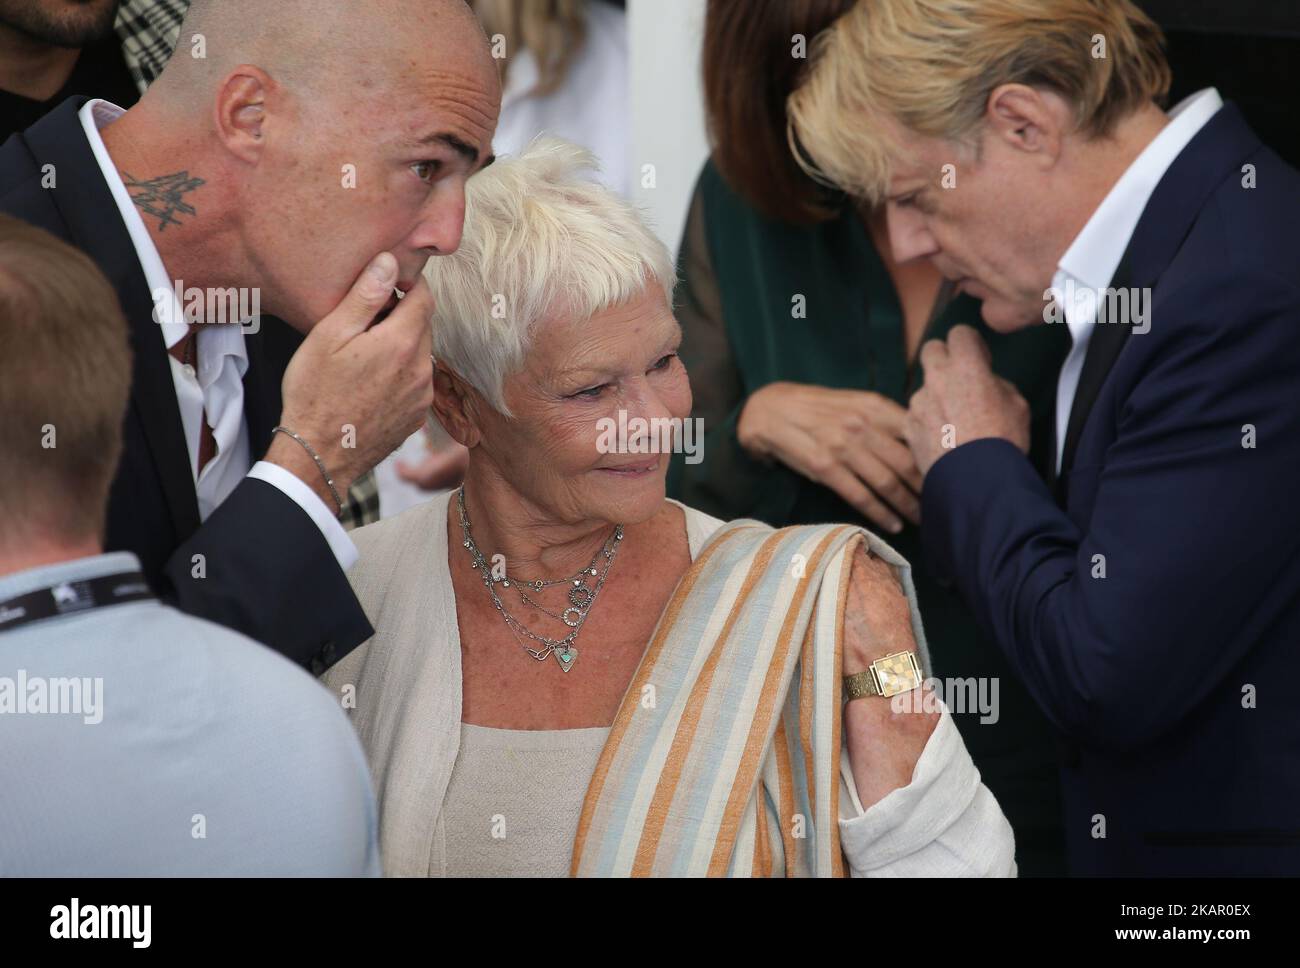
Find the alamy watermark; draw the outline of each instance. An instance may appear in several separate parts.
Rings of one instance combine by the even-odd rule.
[[[81,940],[86,939],[118,939],[131,941],[134,948],[149,948],[151,943],[151,905],[145,904],[101,905],[83,904],[74,896],[67,905],[57,905],[50,909],[51,922],[49,932],[51,939]]]
[[[260,331],[260,288],[212,288],[186,287],[181,280],[175,280],[171,289],[155,288],[151,293],[154,304],[153,317],[156,323],[213,324],[218,325],[239,323],[246,334],[253,335]]]
[[[629,418],[626,410],[620,409],[617,418],[603,417],[597,420],[597,450],[603,454],[684,453],[686,464],[699,464],[703,459],[703,418],[655,417],[651,418],[635,417]]]
[[[924,688],[914,688],[891,697],[891,709],[897,713],[918,712],[939,713],[939,701],[943,702],[952,714],[980,714],[979,722],[984,725],[995,724],[1000,718],[999,698],[1000,682],[998,677],[946,677],[924,679]]]
[[[1115,324],[1132,326],[1134,334],[1145,334],[1150,330],[1152,293],[1150,288],[1095,288],[1077,285],[1072,278],[1067,278],[1063,287],[1053,286],[1043,292],[1044,303],[1043,320],[1048,323],[1065,323],[1067,310],[1072,317],[1080,319],[1093,319],[1097,325]]]
[[[0,676],[0,714],[36,714],[81,715],[86,725],[98,725],[103,719],[103,677],[53,677],[29,676],[25,669],[18,669],[16,677]]]

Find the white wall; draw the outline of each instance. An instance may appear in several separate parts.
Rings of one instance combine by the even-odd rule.
[[[631,85],[633,198],[646,211],[651,224],[675,257],[696,177],[708,153],[703,114],[700,57],[705,0],[627,0]],[[654,165],[655,186],[643,187],[643,165]]]

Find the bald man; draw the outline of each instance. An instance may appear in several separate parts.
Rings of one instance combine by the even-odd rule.
[[[137,105],[125,112],[106,100],[71,98],[0,150],[0,208],[52,232],[87,252],[110,279],[131,325],[135,369],[122,464],[111,491],[105,548],[136,553],[153,588],[184,610],[247,634],[319,674],[373,633],[345,578],[357,552],[337,519],[347,487],[418,429],[432,400],[429,321],[433,303],[419,272],[426,260],[456,250],[463,224],[465,181],[489,162],[500,100],[499,78],[481,29],[464,0],[280,0],[194,0],[183,24],[175,55]]]

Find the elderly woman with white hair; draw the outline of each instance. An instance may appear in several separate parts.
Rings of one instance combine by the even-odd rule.
[[[849,524],[773,529],[749,520],[726,524],[665,498],[666,440],[608,432],[610,427],[677,426],[692,410],[670,298],[674,275],[669,255],[628,204],[587,178],[589,153],[554,139],[538,139],[521,156],[500,160],[468,183],[464,237],[457,252],[430,261],[425,272],[434,292],[435,417],[471,453],[463,488],[354,533],[360,557],[350,576],[377,634],[327,673],[363,740],[379,795],[382,858],[388,875],[585,875],[1004,876],[1015,874],[1012,830],[974,767],[945,707],[923,681],[928,660],[907,563],[873,535]]]

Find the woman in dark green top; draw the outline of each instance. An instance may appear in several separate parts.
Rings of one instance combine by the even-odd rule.
[[[921,560],[916,497],[919,478],[901,438],[901,416],[922,375],[915,355],[923,339],[943,337],[958,322],[974,326],[989,344],[995,372],[1015,384],[1032,408],[1032,457],[1043,468],[1052,437],[1055,379],[1070,343],[1064,327],[1046,327],[1005,336],[988,331],[972,298],[956,296],[930,265],[894,266],[881,219],[821,190],[798,169],[785,143],[784,104],[803,61],[792,56],[792,38],[811,38],[851,5],[847,0],[709,0],[704,47],[705,92],[715,152],[698,179],[680,252],[676,312],[685,334],[681,349],[704,428],[703,461],[689,465],[678,454],[668,477],[671,496],[724,519],[752,516],[775,526],[844,520],[873,528],[911,561],[936,678],[973,681],[942,692],[973,758],[1016,832],[1018,861],[1022,875],[1064,873],[1055,735],[956,592],[935,582]]]

